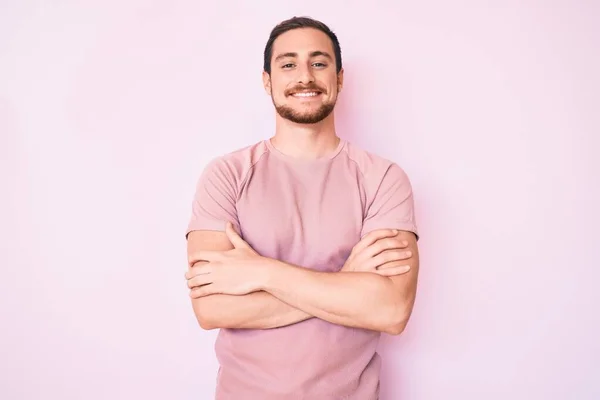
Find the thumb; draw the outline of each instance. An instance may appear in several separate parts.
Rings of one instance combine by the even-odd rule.
[[[250,246],[240,237],[240,236],[235,230],[232,223],[231,222],[227,222],[225,232],[228,238],[234,247],[235,248],[246,248]]]

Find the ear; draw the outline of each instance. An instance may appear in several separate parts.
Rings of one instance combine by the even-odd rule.
[[[271,80],[270,76],[267,72],[263,70],[262,74],[263,86],[267,94],[270,95],[272,94],[271,85]]]
[[[343,86],[344,74],[344,70],[343,67],[337,75],[337,81],[338,89],[338,93],[342,91]]]

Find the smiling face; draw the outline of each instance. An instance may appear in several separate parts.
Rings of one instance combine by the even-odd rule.
[[[343,80],[343,70],[337,73],[333,46],[330,38],[324,33],[317,29],[311,28],[301,28],[288,31],[279,36],[273,44],[271,64],[271,73],[263,72],[263,81],[266,91],[271,95],[273,103],[279,115],[284,118],[293,122],[303,124],[313,124],[321,121],[330,115],[335,106],[338,94],[341,89]]]

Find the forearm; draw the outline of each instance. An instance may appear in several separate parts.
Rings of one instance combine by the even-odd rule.
[[[263,289],[284,302],[316,317],[336,324],[374,330],[391,333],[398,333],[399,326],[404,322],[405,308],[403,297],[398,292],[391,279],[374,273],[360,272],[346,272],[330,273],[318,272],[276,261],[269,263],[265,266],[268,270],[266,281]]]
[[[193,308],[199,323],[205,329],[227,328],[248,329],[269,329],[293,324],[311,318],[309,314],[283,302],[267,292],[256,292],[241,296],[216,294],[192,300]]]

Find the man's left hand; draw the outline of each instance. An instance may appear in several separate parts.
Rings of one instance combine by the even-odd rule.
[[[229,222],[226,229],[226,234],[235,248],[227,251],[198,251],[193,254],[190,260],[191,267],[185,275],[190,293],[190,297],[197,298],[214,294],[243,295],[261,290],[265,275],[264,264],[267,259],[261,256],[246,242],[235,231]]]

